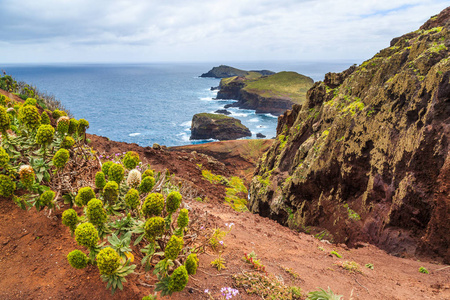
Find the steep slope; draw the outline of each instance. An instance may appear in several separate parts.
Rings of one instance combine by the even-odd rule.
[[[418,30],[392,40],[391,45],[358,67],[354,66],[339,74],[327,73],[324,82],[318,82],[308,91],[306,103],[296,106],[279,118],[276,142],[260,161],[251,184],[250,208],[254,212],[274,219],[292,228],[318,234],[319,237],[355,245],[360,241],[370,241],[396,255],[410,255],[423,254],[440,257],[450,262],[449,138],[450,130],[450,62],[449,58],[450,36],[450,7],[433,17]]]

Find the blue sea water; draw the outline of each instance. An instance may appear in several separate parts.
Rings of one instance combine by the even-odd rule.
[[[112,140],[136,143],[142,146],[150,146],[154,143],[169,146],[175,146],[206,142],[204,141],[189,141],[192,116],[197,113],[215,111],[234,101],[213,100],[218,92],[209,89],[219,85],[219,79],[197,77],[221,63],[163,63],[141,64],[83,64],[13,65],[0,63],[0,68],[19,81],[24,81],[35,86],[40,90],[54,95],[77,119],[84,118],[90,122],[88,133],[105,136]],[[353,62],[252,62],[248,63],[226,63],[238,68],[250,70],[267,69],[275,71],[294,71],[312,77],[314,81],[323,80],[325,72],[337,72],[348,68]],[[243,110],[235,108],[228,108],[232,116],[241,120],[251,131],[254,139],[257,133],[262,133],[269,138],[274,137],[278,118],[269,114],[257,114],[252,110]]]

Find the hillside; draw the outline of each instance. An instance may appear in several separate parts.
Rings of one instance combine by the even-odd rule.
[[[450,69],[449,51],[450,43],[450,7],[432,18],[418,30],[393,39],[390,45],[362,64],[338,74],[327,73],[323,82],[317,82],[308,92],[304,105],[296,105],[279,119],[276,142],[260,161],[250,188],[250,211],[275,220],[293,229],[311,233],[325,239],[354,246],[361,242],[370,242],[397,256],[408,257],[421,255],[450,263],[450,208],[449,187]]]
[[[281,115],[286,109],[290,109],[295,104],[300,104],[304,102],[306,98],[306,94],[308,90],[313,84],[313,80],[310,78],[295,72],[280,72],[273,75],[254,78],[248,76],[240,77],[239,76],[222,79],[219,88],[217,99],[231,99],[238,100],[236,103],[230,104],[230,106],[245,109],[254,109],[258,113],[271,113],[275,115]]]

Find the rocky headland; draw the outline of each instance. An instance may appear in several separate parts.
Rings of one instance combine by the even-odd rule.
[[[217,99],[231,99],[238,100],[237,102],[229,105],[229,107],[238,107],[244,109],[252,109],[259,113],[270,113],[274,115],[281,115],[286,109],[291,109],[294,104],[300,104],[304,102],[306,98],[306,93],[312,86],[314,82],[311,78],[294,72],[280,72],[269,76],[262,76],[257,78],[246,76],[238,76],[222,79],[219,86],[219,90],[217,95]]]
[[[450,262],[450,197],[450,155],[450,62],[449,58],[450,36],[450,7],[440,14],[432,18],[418,30],[393,39],[389,47],[382,50],[372,58],[339,74],[327,73],[323,82],[318,82],[308,91],[305,103],[296,105],[279,118],[276,141],[260,161],[251,184],[249,207],[252,212],[271,218],[294,229],[315,234],[317,237],[358,247],[361,242],[370,242],[398,256],[428,255]]]
[[[250,76],[254,77],[265,76],[274,74],[276,73],[268,70],[257,70],[247,71],[239,69],[224,65],[221,65],[217,67],[214,67],[209,71],[207,73],[203,73],[200,77],[223,78],[231,77],[236,76]]]
[[[250,131],[247,127],[242,124],[240,120],[221,114],[204,113],[194,114],[192,121],[191,130],[191,140],[203,140],[207,139],[228,140],[232,140],[244,137],[248,137],[252,135]]]

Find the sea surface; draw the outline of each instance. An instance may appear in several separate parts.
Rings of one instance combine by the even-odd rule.
[[[112,140],[125,142],[136,143],[142,146],[150,146],[154,143],[169,146],[174,146],[201,143],[210,141],[189,141],[192,116],[197,113],[206,112],[213,112],[234,101],[232,100],[214,100],[218,91],[211,91],[211,87],[219,86],[220,79],[202,78],[198,76],[223,63],[162,63],[140,64],[55,64],[41,65],[27,64],[13,65],[0,63],[0,68],[19,81],[24,81],[37,87],[41,91],[55,96],[77,119],[84,118],[90,122],[88,133],[105,136]],[[234,67],[249,70],[269,69],[276,72],[283,71],[294,71],[312,78],[316,81],[322,80],[326,72],[339,72],[346,69],[355,62],[340,62],[277,62],[225,63]],[[257,114],[252,110],[243,110],[236,108],[228,108],[232,116],[241,120],[251,131],[254,139],[257,133],[261,133],[270,138],[274,137],[278,118],[269,114]]]

